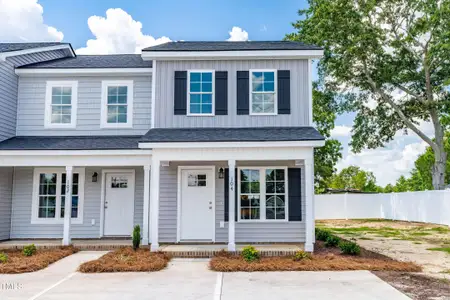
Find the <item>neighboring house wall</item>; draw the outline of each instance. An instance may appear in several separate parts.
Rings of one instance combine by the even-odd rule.
[[[15,67],[22,66],[28,64],[62,58],[67,56],[66,50],[54,50],[56,51],[51,51],[15,56],[9,57],[4,61],[0,61],[0,141],[13,137],[16,132],[17,108],[18,82],[18,77],[15,73]]]
[[[6,240],[10,238],[11,214],[13,180],[12,182],[13,174],[13,168],[0,168],[0,240]]]
[[[33,182],[33,168],[27,168],[21,167],[15,168],[14,181],[14,187],[12,205],[12,213],[11,238],[61,238],[63,234],[63,224],[50,225],[38,224],[31,225]],[[102,168],[96,167],[87,167],[85,174],[85,191],[83,220],[83,224],[75,224],[71,225],[71,236],[74,238],[99,238],[100,230],[100,223]],[[134,224],[142,227],[143,221],[143,191],[144,187],[143,176],[143,168],[135,168],[136,175],[135,182]],[[99,177],[97,182],[93,183],[91,179],[94,172],[97,172]],[[92,226],[92,220],[96,223]]]
[[[42,76],[24,77],[19,77],[18,113],[17,130],[17,136],[35,136],[50,135],[54,136],[63,135],[143,135],[150,129],[151,123],[151,75],[145,76],[124,76],[120,77],[114,76],[58,76],[46,77]],[[101,121],[102,80],[133,80],[134,84],[133,121],[133,128],[113,129],[100,127]],[[65,80],[70,81],[78,81],[78,103],[76,128],[58,129],[44,127],[45,113],[46,81],[63,81]]]
[[[215,202],[215,238],[216,242],[228,242],[228,222],[225,222],[224,228],[220,228],[220,222],[224,220],[224,179],[219,179],[217,169],[221,167],[226,168],[227,164],[216,162],[184,162],[179,164],[171,163],[169,167],[162,167],[160,178],[160,205],[159,228],[159,242],[175,243],[177,235],[177,171],[179,165],[185,166],[190,165],[200,166],[203,165],[212,165],[216,166],[215,179],[215,193],[216,197]],[[305,242],[305,199],[304,170],[302,167],[301,185],[302,183],[302,221],[296,222],[266,222],[243,223],[237,222],[235,228],[236,242],[240,243],[249,242]],[[293,162],[289,161],[259,161],[251,162],[239,161],[238,166],[282,166],[295,167]]]
[[[309,113],[308,90],[309,86],[308,69],[308,60],[241,60],[237,61],[219,60],[214,61],[157,61],[156,66],[156,92],[155,127],[159,128],[172,127],[241,127],[286,126],[309,126]],[[290,70],[291,82],[291,113],[283,115],[264,116],[237,115],[236,92],[236,75],[237,71],[247,71],[250,69],[267,69]],[[174,115],[174,71],[181,71],[192,70],[205,69],[219,71],[228,71],[228,115],[212,116],[196,116]]]

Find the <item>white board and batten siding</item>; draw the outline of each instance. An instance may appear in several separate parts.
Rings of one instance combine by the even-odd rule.
[[[315,207],[316,219],[354,219],[377,218],[417,222],[433,223],[437,224],[450,225],[450,190],[442,191],[429,191],[381,194],[349,194],[315,195]]]

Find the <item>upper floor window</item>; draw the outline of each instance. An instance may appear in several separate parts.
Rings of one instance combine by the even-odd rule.
[[[276,88],[277,74],[276,70],[250,70],[250,114],[257,115],[272,115],[276,114],[277,110],[277,97]]]
[[[214,71],[206,71],[203,70],[199,71],[189,71],[188,76],[188,115],[193,115],[208,116],[214,115],[214,100],[213,102],[214,94]]]
[[[102,97],[101,120],[101,128],[127,128],[132,127],[133,109],[133,81],[102,81]]]
[[[45,121],[45,127],[52,128],[58,128],[76,127],[77,100],[77,92],[78,82],[74,81],[48,81],[46,91]]]

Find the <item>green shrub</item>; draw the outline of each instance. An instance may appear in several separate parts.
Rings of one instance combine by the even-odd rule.
[[[341,240],[340,238],[334,235],[330,235],[326,240],[325,242],[325,246],[328,247],[334,247],[338,246]]]
[[[141,240],[140,226],[138,225],[137,224],[134,228],[132,236],[133,249],[135,250],[139,249]]]
[[[36,246],[33,244],[29,245],[28,245],[23,248],[23,254],[26,256],[31,256],[35,254],[37,250]]]
[[[257,250],[252,246],[247,246],[243,248],[242,252],[242,256],[245,261],[250,262],[257,260],[260,258],[260,254],[258,250]]]
[[[343,241],[339,243],[339,247],[341,250],[343,254],[354,255],[359,255],[361,251],[360,247],[356,243],[348,241]]]
[[[293,261],[300,261],[306,259],[311,259],[311,254],[302,250],[300,250],[296,252],[293,257]]]
[[[5,253],[0,253],[0,263],[6,263],[8,260],[8,255]]]
[[[330,231],[325,229],[316,228],[316,239],[320,241],[324,241],[325,242],[329,236],[330,237],[332,235]]]

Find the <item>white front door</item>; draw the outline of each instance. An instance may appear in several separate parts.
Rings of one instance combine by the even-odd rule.
[[[181,241],[213,241],[215,227],[214,222],[214,203],[215,199],[214,190],[214,183],[215,179],[213,169],[181,169],[181,193],[180,197],[181,203],[180,236]]]
[[[134,173],[130,172],[124,173],[106,173],[105,185],[105,210],[104,233],[105,236],[130,236],[133,230],[134,204]]]

